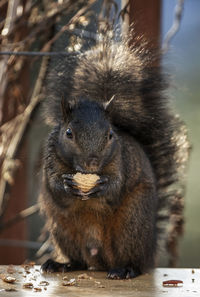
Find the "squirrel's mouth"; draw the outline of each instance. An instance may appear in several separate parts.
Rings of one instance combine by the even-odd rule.
[[[79,165],[81,164],[76,165],[75,168],[76,172],[85,173],[83,174],[97,173],[99,172],[100,166],[99,162],[97,158],[90,158],[86,161],[82,163],[84,164]]]
[[[76,167],[74,174],[78,173],[87,174],[99,174],[99,168],[87,168],[83,169],[80,167]]]

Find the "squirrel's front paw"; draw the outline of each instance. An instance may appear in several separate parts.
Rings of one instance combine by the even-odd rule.
[[[100,196],[104,194],[104,193],[107,189],[107,186],[108,178],[104,176],[102,176],[95,182],[95,186],[86,193],[87,196],[92,196],[92,195],[96,196]]]
[[[69,174],[63,174],[62,177],[63,181],[63,185],[66,192],[67,193],[77,196],[82,196],[82,192],[78,189],[76,182],[73,179],[73,175]]]
[[[79,188],[76,182],[71,174],[64,174],[62,175],[64,188],[66,192],[76,196],[86,197],[93,196],[99,196],[103,195],[103,194],[107,188],[107,186],[108,178],[104,176],[101,176],[95,183],[94,187],[89,190],[90,191],[84,192],[80,189]]]

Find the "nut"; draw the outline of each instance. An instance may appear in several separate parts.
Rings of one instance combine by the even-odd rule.
[[[76,183],[78,188],[83,192],[86,193],[94,187],[96,183],[99,179],[100,177],[98,175],[94,174],[83,174],[79,172],[75,174],[73,178]]]

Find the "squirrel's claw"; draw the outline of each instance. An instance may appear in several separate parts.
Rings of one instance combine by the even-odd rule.
[[[74,175],[68,174],[64,174],[62,175],[64,187],[68,188],[69,187],[74,188],[72,187],[77,187],[77,183],[74,181],[73,176]]]
[[[94,187],[86,194],[88,195],[97,194],[98,196],[104,192],[106,190],[107,186],[108,178],[104,176],[101,176],[96,182]]]
[[[69,185],[64,185],[64,187],[65,191],[70,193],[71,194],[75,196],[83,196],[81,191],[78,189],[67,186]]]
[[[95,194],[99,196],[105,189],[105,185],[98,185],[94,187],[88,192],[84,194],[88,195],[87,196]]]
[[[48,259],[41,267],[42,272],[52,273],[55,272],[66,272],[70,271],[70,264],[68,263],[60,263],[55,261],[51,259]]]
[[[64,185],[66,185],[72,187],[77,187],[77,183],[75,181],[68,179],[64,178],[63,181]]]
[[[62,174],[62,178],[65,179],[69,180],[73,180],[73,174]]]
[[[86,193],[85,193],[87,196],[95,194],[98,196],[100,196],[100,194],[101,194],[106,190],[107,186],[108,178],[104,176],[101,176],[96,182],[94,187],[89,191]]]
[[[132,268],[130,267],[127,267],[123,268],[118,268],[109,270],[108,275],[107,273],[107,278],[110,279],[128,279],[137,277],[140,273]]]
[[[106,176],[102,176],[96,181],[95,185],[98,185],[103,184],[108,182],[108,178]]]
[[[69,178],[68,180],[67,176],[69,175],[62,175],[63,178],[64,176],[63,181],[63,185],[66,192],[70,192],[73,195],[78,196],[82,196],[82,192],[77,188],[77,186],[76,182]]]

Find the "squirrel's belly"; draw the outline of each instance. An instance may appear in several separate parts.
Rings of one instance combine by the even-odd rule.
[[[87,264],[88,268],[95,269],[99,269],[103,268],[104,265],[103,260],[103,237],[104,235],[102,226],[98,224],[94,224],[94,225],[86,227],[83,232],[84,235],[82,239],[81,246],[81,254],[84,261]]]
[[[103,244],[105,235],[104,232],[104,226],[103,219],[100,215],[98,218],[92,213],[88,213],[84,215],[80,212],[78,216],[63,217],[59,219],[56,229],[53,233],[54,237],[56,237],[56,241],[65,256],[78,261],[79,262],[85,262],[88,268],[101,269],[105,268],[103,261],[104,248]]]

